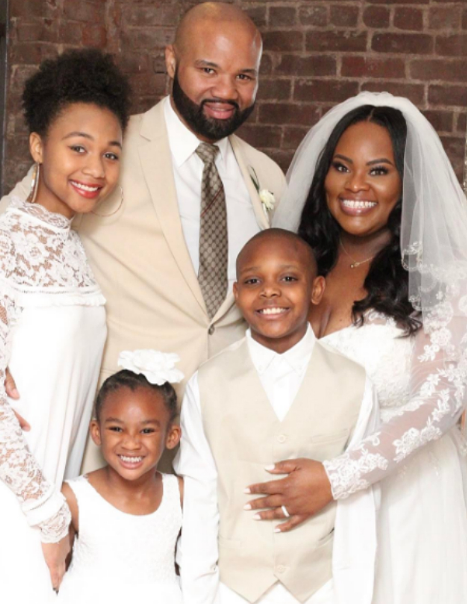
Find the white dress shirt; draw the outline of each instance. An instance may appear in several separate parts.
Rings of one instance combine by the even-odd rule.
[[[219,581],[217,536],[219,517],[217,503],[217,468],[203,429],[197,372],[188,382],[181,414],[182,437],[180,450],[174,464],[175,471],[184,477],[184,516],[182,532],[177,551],[177,561],[181,569],[181,581],[184,604],[248,604],[245,599]],[[337,503],[333,558],[333,578],[303,604],[370,604],[373,584],[373,568],[376,543],[375,518],[375,504],[373,491],[369,489]],[[284,354],[278,354],[252,339],[250,329],[246,336],[250,355],[271,405],[280,421],[285,417],[297,394],[308,366],[316,339],[310,326],[302,340]],[[359,418],[350,444],[357,442],[370,430],[374,429],[378,416],[376,396],[373,386],[367,378]],[[276,583],[256,604],[298,604],[298,602],[281,583]]]
[[[195,152],[201,142],[181,121],[172,107],[169,96],[164,101],[164,111],[172,160],[173,170],[182,227],[186,243],[196,274],[199,270],[199,246],[200,224],[201,184],[204,165],[201,159]],[[228,244],[228,269],[229,291],[236,278],[235,262],[238,254],[247,241],[260,230],[249,194],[228,137],[215,143],[220,151],[216,158],[215,163],[224,187],[227,212]]]

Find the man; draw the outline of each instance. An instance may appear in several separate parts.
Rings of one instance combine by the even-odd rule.
[[[279,200],[285,181],[280,168],[271,160],[233,134],[253,110],[257,88],[262,45],[260,34],[248,16],[235,6],[221,3],[205,3],[192,8],[183,18],[176,33],[175,43],[166,49],[166,66],[173,83],[172,94],[145,113],[131,117],[124,143],[121,190],[104,202],[95,214],[77,219],[76,227],[80,233],[97,279],[107,299],[108,338],[102,369],[102,380],[115,371],[118,354],[124,349],[153,348],[181,354],[180,368],[187,378],[211,355],[243,336],[245,325],[235,306],[231,286],[235,278],[236,254],[253,234],[269,226],[269,218],[259,196],[259,190],[269,191]],[[31,177],[27,177],[11,193],[26,198]],[[219,150],[214,158],[205,156],[214,142]],[[93,462],[88,462],[88,470],[97,465]],[[200,143],[209,144],[198,151]]]

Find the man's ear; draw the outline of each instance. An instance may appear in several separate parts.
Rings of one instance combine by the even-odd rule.
[[[98,446],[102,445],[100,427],[99,423],[96,419],[92,419],[90,426],[90,431],[91,437],[94,443]]]
[[[319,276],[314,279],[312,287],[312,292],[311,301],[313,305],[318,305],[320,302],[324,294],[326,283],[324,276]]]
[[[234,296],[236,302],[238,298],[238,291],[237,282],[234,282],[233,287],[233,294]]]
[[[29,137],[29,147],[31,155],[34,161],[39,164],[42,164],[43,160],[43,148],[44,146],[42,137],[36,132],[32,132]]]
[[[174,45],[168,45],[165,49],[165,59],[166,67],[169,77],[173,80],[175,76],[176,68],[176,56],[175,49]]]

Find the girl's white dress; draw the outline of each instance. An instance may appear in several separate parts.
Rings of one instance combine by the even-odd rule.
[[[163,495],[159,508],[151,514],[139,516],[122,512],[101,497],[84,476],[68,482],[78,501],[79,515],[79,535],[75,538],[71,565],[64,578],[56,602],[62,604],[102,604],[108,602],[114,604],[144,603],[149,604],[181,604],[182,600],[178,579],[175,570],[175,548],[181,525],[182,517],[178,479],[173,475],[162,474],[163,482]]]
[[[0,219],[0,564],[0,602],[22,604],[47,602],[53,594],[48,570],[42,556],[40,527],[43,539],[52,541],[67,533],[69,510],[59,490],[64,477],[76,477],[79,473],[106,335],[104,299],[88,265],[83,246],[77,234],[71,230],[71,222],[61,215],[48,212],[44,207],[15,199]],[[4,388],[5,369],[8,365],[14,377],[21,397],[18,401],[8,400]],[[11,409],[16,408],[31,425],[31,431],[23,433]]]
[[[467,602],[467,510],[465,485],[467,467],[466,448],[456,424],[459,415],[458,396],[462,396],[462,369],[445,365],[437,360],[436,332],[429,340],[420,332],[414,337],[404,338],[401,330],[392,320],[373,313],[361,327],[351,326],[327,336],[322,340],[364,366],[377,389],[383,424],[379,432],[365,440],[360,447],[326,464],[335,496],[344,497],[373,482],[381,480],[381,506],[379,512],[378,547],[374,604],[461,604]]]

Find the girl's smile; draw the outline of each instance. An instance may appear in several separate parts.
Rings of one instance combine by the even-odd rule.
[[[33,158],[41,167],[38,192],[36,202],[44,206],[50,211],[59,213],[71,219],[76,213],[86,213],[92,211],[100,200],[110,194],[117,184],[120,170],[119,160],[122,144],[122,130],[117,117],[109,110],[90,103],[74,103],[66,106],[51,124],[45,137],[33,132],[30,136],[30,147]]]
[[[174,431],[179,429],[172,424],[169,412],[164,402],[162,394],[149,388],[139,387],[134,391],[127,387],[122,387],[108,394],[101,410],[98,421],[93,421],[91,425],[91,433],[96,443],[100,445],[104,459],[107,460],[109,472],[116,478],[120,477],[127,481],[144,480],[146,476],[154,474],[158,462],[166,446],[171,447]]]
[[[84,197],[89,199],[93,199],[99,195],[101,189],[103,188],[102,185],[95,185],[88,183],[88,184],[81,182],[70,180],[71,186],[75,188],[76,192]]]

